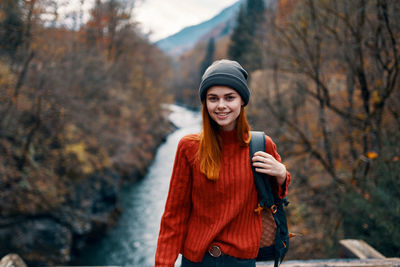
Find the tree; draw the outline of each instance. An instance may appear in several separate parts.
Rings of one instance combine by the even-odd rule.
[[[246,5],[242,5],[238,14],[236,25],[231,36],[231,43],[228,52],[228,56],[232,59],[237,61],[243,65],[247,70],[252,71],[261,68],[262,64],[262,51],[257,37],[263,22],[265,7],[263,0],[247,0]]]
[[[1,54],[9,54],[10,56],[14,56],[18,48],[23,42],[23,35],[22,37],[24,27],[22,17],[19,0],[5,0],[0,2],[0,39],[0,48]]]
[[[206,53],[206,54],[201,64],[200,71],[200,75],[202,75],[208,67],[209,66],[212,64],[214,56],[215,47],[215,43],[214,38],[210,38],[208,42]]]
[[[1,5],[8,3],[15,8],[20,8],[22,16],[21,44],[15,43],[15,53],[12,60],[8,54],[0,53],[0,218],[9,222],[0,226],[0,251],[19,253],[30,264],[54,265],[68,263],[71,251],[84,244],[89,234],[106,228],[115,220],[117,212],[116,194],[121,183],[134,181],[142,176],[153,159],[155,150],[168,132],[169,126],[163,105],[171,100],[163,89],[169,80],[169,59],[159,50],[145,39],[129,16],[130,10],[126,1],[97,1],[88,23],[72,29],[67,27],[58,26],[57,16],[51,17],[51,23],[43,19],[45,12],[57,13],[58,5],[52,0],[23,1],[0,1]],[[44,236],[36,237],[43,219],[54,230]],[[30,240],[21,239],[9,240],[9,235],[22,231],[29,231]],[[55,245],[52,251],[42,251],[41,240],[49,244],[57,240],[61,246]],[[33,224],[25,229],[26,219]],[[75,222],[86,227],[75,227]],[[11,27],[3,23],[0,27]],[[1,18],[5,18],[1,9]]]
[[[307,163],[307,168],[298,167],[294,176],[300,178],[294,181],[303,194],[298,196],[300,200],[313,206],[311,210],[303,212],[312,220],[322,220],[324,227],[319,229],[318,223],[309,221],[309,227],[314,227],[323,233],[326,250],[335,245],[337,239],[351,232],[350,227],[338,199],[357,194],[357,198],[372,194],[372,185],[376,185],[383,192],[387,191],[387,195],[394,195],[390,188],[372,180],[378,174],[376,165],[369,157],[376,154],[383,158],[389,148],[383,140],[395,140],[393,126],[398,127],[398,108],[394,107],[399,88],[398,82],[399,62],[398,44],[395,37],[399,32],[399,20],[395,13],[399,8],[399,3],[392,1],[324,1],[304,0],[302,1],[283,1],[277,5],[277,13],[269,16],[270,26],[266,31],[265,37],[266,41],[264,49],[268,61],[274,63],[260,75],[255,90],[263,97],[256,97],[255,109],[261,110],[265,104],[270,112],[263,114],[256,110],[249,112],[260,116],[255,120],[261,125],[268,121],[272,134],[278,136],[281,145],[292,166],[302,166]],[[385,231],[393,231],[394,225],[389,219],[384,222]],[[377,239],[370,239],[365,231],[363,238],[371,240],[371,244],[379,244]],[[395,207],[388,207],[386,213],[396,213]],[[284,6],[285,14],[280,13],[280,4]],[[365,187],[364,182],[372,179],[371,183]],[[383,252],[385,247],[376,247]]]

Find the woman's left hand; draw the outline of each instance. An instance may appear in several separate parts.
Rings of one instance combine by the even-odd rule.
[[[277,160],[271,155],[267,153],[262,151],[259,151],[255,153],[252,159],[253,165],[254,166],[256,171],[262,173],[272,176],[276,177],[278,185],[283,185],[286,179],[286,166]]]

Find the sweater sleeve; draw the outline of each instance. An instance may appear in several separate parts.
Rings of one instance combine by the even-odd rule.
[[[176,260],[182,249],[186,232],[187,232],[187,222],[191,209],[191,174],[190,163],[185,153],[185,141],[183,138],[178,145],[173,168],[166,205],[161,221],[160,229],[155,259],[155,267],[167,267],[174,266]]]
[[[274,193],[280,198],[282,199],[287,196],[288,187],[290,183],[291,179],[291,175],[289,171],[286,171],[286,178],[284,183],[280,186],[277,184],[275,178],[273,181],[273,185],[272,185]],[[277,160],[280,162],[282,162],[280,155],[278,154],[276,145],[269,136],[265,135],[266,139],[266,152],[270,154]]]

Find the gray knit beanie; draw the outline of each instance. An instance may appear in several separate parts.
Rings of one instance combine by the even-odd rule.
[[[202,77],[202,80],[200,84],[199,91],[201,102],[205,99],[207,91],[209,88],[216,85],[227,86],[233,89],[238,92],[244,102],[245,107],[248,104],[250,96],[250,91],[247,84],[248,73],[244,69],[238,62],[225,59],[215,61],[207,68]]]

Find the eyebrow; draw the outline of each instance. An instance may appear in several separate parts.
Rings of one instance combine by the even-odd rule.
[[[217,94],[209,93],[208,92],[207,96],[219,96]],[[235,93],[233,92],[225,94],[223,96],[235,95]]]

